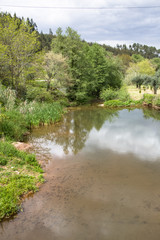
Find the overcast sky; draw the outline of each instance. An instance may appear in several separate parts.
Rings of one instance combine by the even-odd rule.
[[[20,0],[0,0],[0,11],[12,13],[16,13],[18,17],[32,18],[37,25],[39,31],[43,31],[44,33],[48,33],[50,27],[55,34],[56,29],[61,26],[64,31],[69,26],[80,33],[82,39],[93,42],[104,43],[108,45],[116,46],[116,44],[131,44],[135,42],[137,43],[146,44],[150,46],[155,46],[160,49],[160,7],[150,8],[122,8],[125,7],[137,7],[160,6],[160,2],[156,0],[114,0],[33,0],[26,0],[28,1]],[[56,9],[50,7],[70,7],[97,8],[97,9]],[[28,6],[49,7],[51,8],[36,8],[12,7],[14,6]],[[107,8],[107,7],[112,9],[98,9],[99,8]],[[13,5],[11,6],[3,6],[1,5]]]

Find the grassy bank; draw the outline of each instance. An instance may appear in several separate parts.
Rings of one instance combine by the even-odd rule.
[[[37,161],[35,155],[26,153],[18,150],[11,144],[6,142],[1,141],[0,144],[0,221],[4,218],[9,217],[18,212],[20,209],[22,197],[29,192],[34,192],[38,190],[38,184],[44,181],[42,176],[43,171]]]
[[[43,171],[41,167],[36,160],[35,155],[26,153],[18,150],[11,144],[6,141],[23,141],[28,133],[29,134],[32,128],[36,127],[40,125],[53,123],[59,120],[64,112],[63,108],[60,104],[55,102],[51,103],[39,103],[34,101],[32,102],[21,102],[21,103],[12,105],[12,107],[7,107],[7,104],[0,107],[0,174],[0,221],[5,218],[7,218],[18,212],[21,208],[21,203],[23,196],[30,192],[34,192],[38,190],[39,184],[44,181],[43,175]]]
[[[111,89],[108,89],[104,91],[101,93],[101,97],[104,101],[104,106],[109,107],[136,107],[142,105],[142,99],[136,99],[138,100],[131,98],[131,97],[126,86],[124,86],[120,89],[115,90]]]
[[[58,121],[61,117],[63,113],[63,109],[61,105],[58,103],[42,103],[34,102],[26,103],[28,102],[23,102],[17,107],[12,108],[14,109],[9,110],[5,110],[1,112],[0,125],[0,136],[3,137],[3,136],[8,139],[19,141],[23,141],[25,136],[26,136],[33,127],[38,126],[42,124],[49,124]]]
[[[139,107],[143,105],[152,107],[156,109],[159,109],[160,107],[160,94],[155,94],[157,95],[152,94],[152,91],[148,89],[139,91],[140,90],[133,86],[129,86],[127,87],[123,86],[122,88],[118,90],[108,89],[102,92],[101,97],[104,101],[104,106],[109,107]]]

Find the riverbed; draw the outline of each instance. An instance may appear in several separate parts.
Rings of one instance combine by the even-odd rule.
[[[131,109],[113,110],[97,107],[83,107],[68,112],[61,121],[53,125],[48,126],[44,126],[38,129],[34,129],[28,141],[33,145],[33,149],[44,168],[46,182],[40,187],[40,191],[26,199],[23,204],[23,210],[15,217],[0,224],[0,240],[53,240],[136,240],[160,240],[160,112],[146,108],[142,109]]]

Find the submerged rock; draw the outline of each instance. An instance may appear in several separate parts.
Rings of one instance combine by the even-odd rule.
[[[13,143],[14,147],[15,147],[19,150],[23,151],[27,151],[28,150],[32,147],[31,144],[26,143],[22,142],[15,142]]]

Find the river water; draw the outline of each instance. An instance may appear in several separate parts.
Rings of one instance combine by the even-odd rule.
[[[45,176],[46,182],[41,186],[40,191],[35,194],[24,201],[23,206],[23,212],[21,212],[14,218],[8,221],[2,222],[0,226],[0,240],[116,240],[160,240],[160,113],[153,110],[146,109],[122,110],[109,110],[98,107],[85,107],[69,111],[60,122],[53,125],[41,127],[40,129],[35,129],[30,137],[29,142],[33,144],[33,150],[41,161],[45,171]]]

